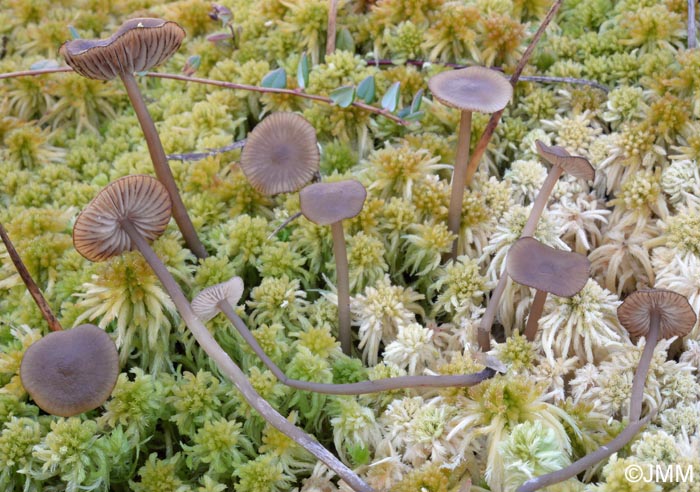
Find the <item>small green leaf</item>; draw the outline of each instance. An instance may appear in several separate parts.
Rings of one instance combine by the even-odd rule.
[[[347,52],[355,53],[355,46],[353,38],[350,32],[347,28],[343,28],[337,33],[336,38],[336,50],[349,51]]]
[[[194,74],[201,65],[201,55],[193,55],[188,58],[186,63],[182,70],[182,71],[186,76],[190,76]]]
[[[286,88],[287,76],[285,71],[283,68],[279,68],[269,72],[269,73],[264,76],[261,82],[261,86],[267,88],[271,88],[282,89]]]
[[[374,76],[370,75],[361,81],[357,87],[357,97],[363,100],[368,104],[371,104],[375,99],[375,81]]]
[[[409,114],[402,119],[404,119],[408,121],[417,121],[421,119],[424,115],[424,111],[418,111]]]
[[[342,108],[345,108],[351,105],[355,98],[355,90],[354,86],[342,86],[335,89],[328,95],[336,105]]]
[[[421,89],[415,94],[410,107],[410,113],[417,113],[420,109],[421,104],[422,102],[422,98],[424,91],[425,90]]]
[[[71,34],[72,39],[80,39],[81,37],[80,35],[74,26],[70,25],[68,27]]]
[[[309,78],[309,65],[308,58],[306,52],[304,52],[301,57],[297,69],[297,81],[300,88],[304,89],[308,86]]]
[[[381,103],[381,107],[391,112],[395,111],[398,105],[400,96],[400,82],[394,82],[387,91],[382,98]]]

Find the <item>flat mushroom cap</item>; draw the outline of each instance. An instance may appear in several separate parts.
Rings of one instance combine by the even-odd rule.
[[[556,165],[560,166],[568,173],[577,178],[581,178],[589,181],[594,179],[595,175],[595,171],[589,161],[583,157],[579,156],[573,156],[561,146],[548,146],[539,140],[536,140],[536,145],[538,152],[541,157],[552,165]]]
[[[213,318],[219,311],[217,304],[223,300],[227,300],[231,306],[235,306],[241,298],[244,288],[243,280],[236,276],[225,282],[204,289],[191,301],[191,307],[198,318],[204,322],[206,322]]]
[[[128,219],[147,241],[153,241],[164,232],[171,217],[171,200],[165,187],[156,179],[147,175],[132,175],[120,178],[106,186],[84,209],[77,218],[73,230],[73,242],[76,249],[81,255],[93,262],[104,261],[111,257],[133,249],[132,241],[119,223],[123,219]]]
[[[652,310],[658,310],[660,317],[660,329],[659,338],[684,337],[691,331],[696,322],[696,315],[688,301],[683,295],[668,290],[658,289],[646,289],[636,291],[629,295],[617,309],[618,319],[633,338],[646,337],[650,327],[650,317]]]
[[[271,195],[297,191],[312,179],[319,170],[320,155],[317,143],[316,132],[313,126],[301,116],[294,113],[280,112],[269,115],[250,132],[240,157],[240,167],[253,187],[262,194]]]
[[[510,248],[507,256],[506,265],[509,276],[518,283],[562,297],[571,297],[579,292],[585,285],[589,277],[590,261],[584,256],[577,253],[558,250],[543,244],[531,237],[523,237],[514,243]]]
[[[366,196],[366,190],[360,182],[355,180],[346,180],[337,182],[323,183],[316,183],[303,188],[300,192],[300,206],[302,214],[309,220],[319,225],[328,225],[357,216],[362,210]]]
[[[59,51],[69,65],[77,72],[87,78],[102,80],[110,80],[117,77],[121,74],[147,71],[168,59],[179,47],[185,35],[184,29],[174,22],[153,18],[136,18],[125,22],[112,36],[101,40],[76,39],[63,44]]]
[[[103,404],[112,392],[119,373],[118,353],[115,344],[105,331],[91,324],[84,324],[69,330],[52,332],[31,345],[24,354],[20,368],[20,376],[24,388],[40,408],[50,414],[67,417],[79,414],[93,409]]]
[[[492,113],[502,110],[508,103],[512,97],[513,89],[510,83],[499,73],[486,67],[473,66],[467,68],[442,72],[432,77],[428,82],[429,88],[435,98],[443,104],[452,107],[462,110]]]

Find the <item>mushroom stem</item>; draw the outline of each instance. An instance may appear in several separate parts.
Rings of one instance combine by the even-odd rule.
[[[338,0],[329,0],[329,11],[328,16],[327,31],[326,50],[325,52],[326,56],[332,54],[335,50],[336,32],[336,28],[337,8]]]
[[[558,180],[564,171],[563,167],[557,165],[553,165],[548,174],[532,206],[528,220],[521,233],[521,237],[534,236],[535,231],[540,218],[552,192]]]
[[[553,484],[559,483],[577,475],[582,472],[591,468],[599,462],[607,458],[625,446],[651,419],[653,415],[651,414],[641,420],[632,422],[624,429],[612,440],[606,444],[601,446],[595,451],[587,455],[568,466],[554,472],[536,477],[527,481],[516,490],[516,492],[533,492]]]
[[[301,429],[293,425],[280,414],[264,399],[257,393],[242,371],[219,345],[211,334],[195,314],[179,286],[150,246],[127,218],[120,220],[120,224],[151,267],[172,299],[184,321],[199,344],[236,386],[247,402],[275,428],[289,437],[306,449],[333,470],[357,492],[374,492],[372,488],[365,483],[352,471],[324,447]]]
[[[145,137],[156,176],[167,190],[172,202],[172,214],[178,226],[189,249],[199,258],[204,258],[208,256],[206,251],[198,237],[177,189],[173,175],[168,163],[162,144],[151,116],[143,99],[134,75],[130,73],[122,73],[121,78],[133,107]]]
[[[697,36],[696,32],[695,11],[695,4],[697,0],[688,0],[687,25],[688,45],[688,49],[693,49],[697,47]]]
[[[343,353],[350,356],[352,347],[351,334],[351,322],[349,302],[349,271],[346,247],[342,221],[331,224],[333,248],[336,265],[336,283],[338,303],[339,329],[339,339]]]
[[[475,374],[430,376],[406,376],[343,384],[331,384],[297,380],[287,377],[281,369],[271,360],[260,346],[242,319],[237,315],[229,302],[222,300],[217,305],[223,314],[224,313],[244,339],[265,365],[282,384],[302,390],[325,394],[346,395],[368,394],[399,389],[422,387],[462,387],[473,386],[494,376],[496,371],[489,367]]]
[[[60,331],[63,329],[34,280],[21,259],[2,224],[0,222],[0,236],[13,263],[25,285],[48,324],[51,331]]]
[[[542,314],[544,305],[547,298],[548,292],[541,290],[537,290],[531,306],[525,331],[524,333],[527,340],[531,342],[535,340],[536,333],[538,328],[539,320]]]
[[[505,290],[508,278],[508,273],[504,270],[499,280],[497,285],[493,291],[486,310],[483,315],[478,328],[478,340],[479,346],[482,352],[488,352],[491,348],[490,340],[491,330],[500,300]]]
[[[451,259],[456,261],[458,254],[458,247],[460,232],[463,197],[466,185],[471,135],[472,111],[462,110],[461,115],[456,154],[451,186],[451,195],[448,216],[448,229],[457,236],[452,245]]]
[[[660,321],[660,313],[656,308],[650,311],[650,319],[649,332],[647,335],[645,345],[634,376],[631,393],[630,402],[629,420],[632,422],[639,420],[641,414],[644,391],[648,370],[649,370],[654,351],[658,341]]]

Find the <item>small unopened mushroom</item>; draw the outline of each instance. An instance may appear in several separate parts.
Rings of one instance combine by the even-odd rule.
[[[105,402],[115,385],[119,372],[118,354],[114,343],[109,335],[103,330],[94,325],[84,324],[69,330],[51,332],[33,344],[25,351],[20,367],[20,378],[26,391],[40,408],[50,414],[67,417],[79,414],[96,408]]]
[[[241,154],[240,167],[253,188],[266,195],[272,195],[297,191],[314,177],[319,171],[320,156],[314,127],[300,115],[287,112],[280,112],[269,115],[251,131]]]
[[[154,178],[144,175],[123,177],[113,182],[100,192],[80,214],[76,220],[73,232],[75,249],[90,261],[102,261],[128,250],[137,249],[144,257],[172,299],[183,320],[199,344],[237,388],[248,403],[272,425],[306,449],[333,470],[356,491],[369,492],[373,490],[323,446],[301,429],[292,424],[280,414],[264,399],[255,390],[242,371],[219,345],[195,313],[175,280],[148,243],[157,238],[164,230],[170,218],[170,199],[167,190]]]
[[[634,338],[646,337],[645,346],[636,369],[631,392],[629,417],[630,422],[638,420],[641,413],[645,383],[655,347],[660,338],[668,339],[675,336],[684,337],[691,331],[696,321],[696,316],[686,297],[672,291],[657,289],[635,291],[629,295],[618,308],[617,312],[620,323],[630,334]]]
[[[472,112],[492,113],[502,110],[509,102],[513,93],[512,85],[499,73],[486,67],[471,66],[467,68],[442,72],[429,79],[429,88],[435,98],[443,104],[461,110],[461,115],[452,183],[451,197],[448,218],[448,229],[460,238],[461,215],[464,190],[470,183],[468,177],[469,172],[468,167],[471,133]],[[458,254],[458,238],[453,244],[451,257],[454,261]]]
[[[179,194],[160,139],[137,84],[134,73],[146,71],[164,62],[178,49],[185,35],[185,31],[177,23],[155,18],[135,18],[126,22],[110,37],[100,40],[77,39],[64,43],[59,51],[69,65],[78,73],[88,78],[100,80],[109,80],[118,77],[122,80],[145,137],[156,175],[168,191],[173,205],[173,215],[188,247],[197,257],[203,258],[207,256],[206,250],[200,241]]]
[[[525,331],[526,338],[530,341],[534,341],[541,315],[548,293],[561,297],[571,297],[578,293],[585,285],[589,277],[590,261],[584,256],[577,253],[558,250],[543,244],[531,237],[523,237],[514,243],[509,249],[506,263],[507,273],[516,282],[536,289],[536,294],[531,306]]]
[[[327,394],[346,395],[364,394],[401,389],[423,387],[462,387],[473,386],[492,377],[498,372],[506,372],[506,366],[495,357],[485,354],[478,354],[477,361],[485,366],[484,370],[474,374],[450,375],[406,376],[342,384],[323,383],[291,379],[268,357],[242,319],[238,316],[233,307],[238,301],[243,291],[243,283],[239,277],[234,277],[228,281],[204,289],[192,300],[192,308],[196,315],[205,323],[220,311],[229,319],[244,340],[265,365],[281,383],[293,388]]]
[[[354,179],[329,183],[316,183],[302,189],[300,193],[300,206],[302,214],[309,220],[319,225],[331,225],[333,246],[336,268],[336,282],[338,302],[339,324],[339,338],[343,352],[349,356],[351,352],[351,323],[349,303],[349,272],[346,247],[342,221],[356,216],[361,212],[366,196],[366,191],[363,185]]]

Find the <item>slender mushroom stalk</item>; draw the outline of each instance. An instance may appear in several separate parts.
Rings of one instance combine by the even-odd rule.
[[[281,383],[293,388],[325,394],[348,395],[366,394],[399,389],[422,387],[463,387],[476,385],[500,372],[505,372],[505,366],[499,361],[487,357],[478,360],[487,368],[477,373],[464,375],[408,376],[382,379],[344,384],[331,384],[297,380],[289,378],[266,354],[244,322],[236,313],[233,307],[238,301],[243,291],[243,282],[239,277],[235,277],[226,282],[209,287],[201,291],[192,301],[192,309],[202,322],[206,322],[212,318],[220,311],[229,319],[247,344]]]
[[[33,299],[37,305],[42,315],[48,324],[51,331],[61,331],[62,328],[36,283],[34,281],[10,239],[2,223],[0,223],[0,236],[13,263]]]
[[[336,37],[336,24],[337,14],[338,0],[329,0],[329,9],[327,27],[327,32],[326,49],[325,53],[327,57],[335,51]]]
[[[530,341],[534,341],[543,307],[548,293],[563,297],[571,297],[578,293],[585,285],[589,277],[590,263],[588,259],[581,254],[557,250],[543,244],[531,237],[523,237],[514,243],[508,252],[506,268],[507,274],[516,282],[536,289],[536,294],[531,307],[525,332],[526,338]]]
[[[135,18],[124,23],[115,34],[104,40],[90,40],[78,39],[66,42],[61,47],[59,52],[74,70],[85,77],[100,80],[109,80],[118,77],[122,80],[145,137],[156,175],[160,181],[167,189],[173,205],[173,215],[178,226],[189,249],[199,258],[207,258],[207,252],[198,237],[177,189],[174,178],[154,123],[141,94],[133,72],[144,72],[165,61],[178,49],[185,35],[184,30],[176,23],[154,18]]]
[[[52,332],[34,343],[25,351],[20,367],[20,377],[23,385],[27,392],[41,409],[51,414],[66,417],[76,415],[96,408],[103,404],[109,396],[116,383],[119,372],[119,366],[117,349],[110,336],[103,330],[94,325],[84,324],[69,330]]]
[[[571,156],[564,148],[555,146],[550,147],[537,140],[536,144],[539,155],[553,165],[533,204],[527,221],[521,233],[521,237],[534,236],[537,225],[556,183],[564,170],[576,177],[590,181],[594,179],[595,173],[593,168],[585,158],[578,156]],[[491,330],[501,298],[507,285],[508,275],[504,273],[499,279],[498,283],[493,291],[486,310],[480,322],[478,329],[478,342],[482,351],[486,352],[491,349],[490,340]]]
[[[448,219],[448,229],[458,237],[454,241],[450,258],[455,260],[459,253],[458,248],[460,234],[462,206],[465,187],[469,185],[467,181],[467,169],[471,136],[472,112],[494,113],[503,109],[512,98],[513,88],[503,76],[493,70],[483,67],[474,66],[463,69],[443,72],[429,79],[429,87],[435,99],[448,106],[459,109],[461,113],[452,183],[452,187]]]
[[[342,350],[346,355],[350,355],[352,346],[349,289],[349,269],[342,220],[354,217],[360,213],[366,198],[366,191],[363,185],[354,179],[330,183],[315,183],[304,188],[300,193],[300,206],[302,214],[309,220],[319,225],[331,225],[333,248],[336,265],[336,283],[338,303],[339,325],[339,338]]]
[[[357,492],[369,492],[374,491],[346,466],[312,437],[288,421],[257,393],[242,371],[219,345],[194,312],[175,280],[150,246],[148,241],[157,238],[165,229],[170,218],[170,200],[167,191],[156,179],[143,175],[125,177],[117,180],[101,191],[77,218],[74,228],[74,244],[79,253],[92,261],[101,261],[130,249],[139,250],[172,299],[183,320],[199,344],[237,388],[251,407],[273,426],[306,449],[333,470]]]
[[[657,289],[650,289],[637,291],[629,295],[618,308],[618,319],[633,338],[646,337],[645,345],[634,375],[630,400],[629,421],[633,422],[640,419],[641,414],[645,384],[655,347],[659,339],[686,336],[692,329],[696,321],[696,315],[685,297],[672,291]]]
[[[695,15],[695,5],[697,0],[688,0],[687,25],[688,49],[693,49],[697,47],[697,37]]]

